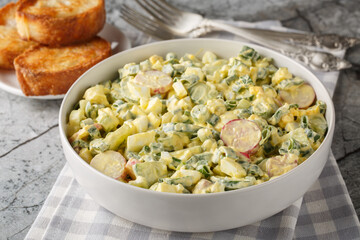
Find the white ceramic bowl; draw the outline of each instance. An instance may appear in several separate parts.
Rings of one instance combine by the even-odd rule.
[[[107,59],[95,66],[78,79],[68,92],[63,100],[59,115],[60,135],[65,155],[77,181],[96,202],[105,208],[119,216],[134,222],[151,227],[167,230],[191,232],[203,232],[223,230],[247,225],[274,215],[287,207],[302,196],[318,178],[328,158],[334,131],[335,115],[332,101],[327,91],[320,81],[308,70],[291,59],[271,50],[255,45],[234,41],[214,39],[183,39],[158,42],[134,48],[115,55]],[[237,55],[240,51],[243,45],[251,46],[262,55],[273,58],[277,66],[288,67],[291,73],[304,79],[312,85],[316,92],[317,98],[327,103],[326,117],[328,124],[328,132],[321,146],[303,163],[289,172],[273,180],[257,185],[237,190],[220,193],[202,194],[178,194],[157,192],[132,186],[115,180],[97,171],[79,157],[68,142],[65,133],[67,118],[73,107],[83,95],[87,88],[102,81],[117,78],[117,69],[130,62],[139,62],[154,54],[164,55],[168,52],[175,52],[180,56],[186,53],[196,53],[200,50],[208,50],[212,51],[222,58],[228,58]]]

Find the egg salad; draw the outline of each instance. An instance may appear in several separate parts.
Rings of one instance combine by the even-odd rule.
[[[293,169],[307,159],[319,147],[327,132],[327,123],[325,118],[326,104],[316,99],[314,88],[302,79],[292,74],[284,67],[277,67],[271,58],[262,56],[252,48],[244,46],[238,55],[224,60],[208,50],[201,56],[190,54],[178,56],[174,53],[169,53],[164,56],[154,55],[138,63],[128,63],[118,70],[118,79],[105,81],[86,90],[82,98],[68,116],[67,133],[70,144],[83,160],[102,173],[117,180],[139,187],[161,192],[202,194],[220,192],[239,189],[271,180]]]

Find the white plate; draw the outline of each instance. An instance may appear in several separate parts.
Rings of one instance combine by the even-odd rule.
[[[30,96],[25,96],[22,91],[19,84],[15,74],[14,70],[0,70],[0,89],[8,92],[12,94],[24,97],[31,98],[46,100],[57,99],[62,99],[64,96],[64,94],[58,95]],[[105,24],[104,28],[102,30],[98,35],[111,43],[112,55],[122,51],[130,48],[131,46],[130,42],[126,36],[117,28],[109,24]]]

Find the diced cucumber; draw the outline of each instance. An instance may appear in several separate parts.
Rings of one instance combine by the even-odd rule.
[[[170,132],[166,134],[166,137],[159,137],[157,140],[158,142],[162,144],[165,151],[175,151],[183,149],[183,146],[186,144],[182,141],[185,139],[182,139],[180,135],[175,132]]]
[[[316,132],[322,136],[326,136],[325,135],[327,131],[328,127],[326,120],[323,115],[319,114],[315,114],[317,115],[313,115],[309,116],[309,127]]]
[[[114,130],[120,123],[119,119],[117,118],[111,108],[102,108],[98,110],[98,116],[96,119],[97,122],[101,124],[105,131],[108,132]]]
[[[91,141],[89,145],[90,151],[94,154],[92,155],[98,154],[102,152],[104,152],[109,149],[110,149],[110,147],[102,138],[98,138]]]
[[[205,123],[210,117],[210,112],[206,105],[200,104],[192,108],[191,113],[191,115],[195,122],[201,123]]]
[[[100,104],[92,104],[89,102],[88,101],[85,107],[85,116],[89,118],[94,119],[98,116],[98,110],[105,107],[104,105]]]
[[[229,85],[235,81],[238,80],[238,76],[234,75],[230,75],[232,76],[229,76],[222,81],[225,81],[227,85]]]
[[[205,121],[208,123],[213,126],[214,126],[219,122],[220,118],[220,117],[214,114],[213,114]]]
[[[185,165],[189,165],[195,168],[199,165],[200,165],[199,162],[201,162],[201,165],[210,165],[212,159],[213,153],[208,152],[204,152],[204,153],[197,154],[192,156],[189,160],[185,162]]]
[[[299,86],[303,84],[304,82],[304,80],[300,78],[296,77],[298,78],[288,79],[286,79],[280,82],[276,87],[278,89],[284,90],[288,90],[292,88],[294,86]]]
[[[136,163],[133,167],[134,173],[136,177],[136,178],[141,177],[145,179],[146,180],[145,187],[148,188],[152,185],[159,180],[159,178],[163,177],[167,175],[167,167],[164,163],[160,162],[142,162],[140,163]],[[130,181],[129,184],[132,184],[133,181]]]
[[[195,133],[202,127],[191,124],[181,123],[167,123],[162,126],[162,129],[165,133],[170,132],[178,132],[191,133]]]
[[[267,68],[262,67],[258,67],[257,78],[258,79],[260,79],[261,80],[266,78],[268,73],[268,72]]]
[[[246,59],[250,59],[254,61],[254,62],[260,59],[261,57],[259,53],[252,48],[251,48],[247,46],[243,46],[243,47],[239,54],[240,56]]]
[[[85,141],[80,139],[77,139],[71,143],[71,145],[74,149],[77,148],[87,148],[89,145],[90,144]]]
[[[128,68],[128,75],[133,76],[134,76],[140,71],[140,67],[137,63],[136,65],[133,65]]]
[[[189,88],[189,93],[190,97],[195,104],[206,104],[206,103],[209,98],[208,94],[210,90],[210,88],[204,83],[199,82],[199,83],[196,84]]]
[[[254,85],[254,82],[253,81],[247,73],[246,75],[245,75],[241,77],[240,78],[239,80],[241,81],[239,82],[245,85]]]
[[[253,176],[248,176],[242,179],[235,179],[224,177],[217,177],[213,176],[210,178],[212,182],[218,182],[225,185],[225,190],[231,190],[240,189],[246,187],[251,186],[255,184],[256,180]]]
[[[169,75],[170,76],[174,76],[174,69],[171,64],[165,64],[162,68],[162,72],[163,72]]]
[[[165,59],[167,61],[173,60],[178,58],[177,57],[176,53],[170,52],[166,54]]]
[[[101,135],[99,129],[95,126],[93,125],[87,130],[91,138],[92,139],[101,138]]]
[[[213,163],[218,164],[221,159],[225,157],[231,158],[233,159],[237,159],[238,157],[236,153],[232,148],[224,146],[222,146],[216,149],[214,154],[212,160]]]

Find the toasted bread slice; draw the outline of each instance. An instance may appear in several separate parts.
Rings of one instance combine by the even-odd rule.
[[[0,8],[0,25],[2,25],[11,26],[16,28],[16,24],[15,15],[17,7],[17,4],[12,2],[11,2],[4,6],[5,7]]]
[[[11,27],[7,26],[0,26],[0,69],[14,69],[14,65],[13,62],[15,58],[29,48],[29,47],[37,45],[38,44],[30,41],[23,41],[19,36],[17,32],[16,28]]]
[[[14,3],[9,3],[0,9],[0,69],[14,69],[13,62],[14,59],[28,48],[32,46],[37,45],[33,42],[29,42],[21,40],[20,36],[18,34],[16,27],[15,14],[17,5]]]
[[[83,42],[87,41],[94,37],[103,27],[105,23],[106,14],[105,11],[104,0],[76,0],[68,1],[54,0],[50,1],[46,0],[21,0],[18,4],[16,15],[16,20],[18,31],[21,37],[26,40],[32,40],[46,45],[57,46]]]
[[[22,90],[24,94],[28,96],[33,95],[52,95],[65,94],[78,77],[91,67],[102,60],[110,56],[111,50],[110,43],[99,37],[95,37],[94,39],[86,43],[60,47],[49,47],[40,45],[32,48],[26,51],[15,59],[14,62],[16,74]]]

